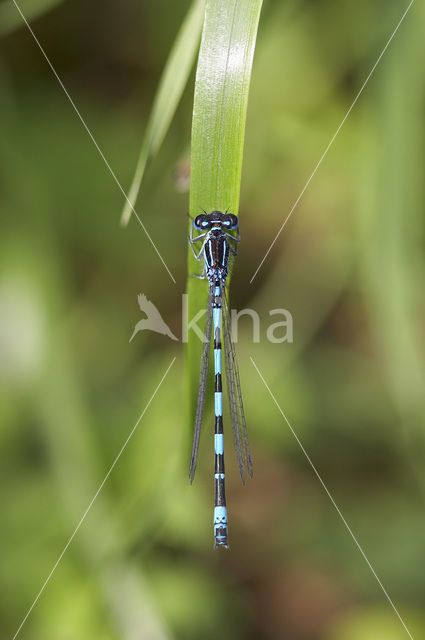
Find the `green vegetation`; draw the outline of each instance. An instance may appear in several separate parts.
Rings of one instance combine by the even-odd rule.
[[[18,636],[23,638],[157,639],[204,639],[397,640],[408,637],[250,363],[255,360],[415,639],[425,635],[423,549],[424,434],[423,251],[425,88],[421,66],[425,9],[415,3],[252,285],[250,279],[408,4],[394,2],[268,1],[262,9],[251,79],[239,205],[240,140],[230,191],[215,197],[204,173],[214,182],[215,160],[199,146],[194,148],[190,209],[233,206],[240,213],[242,242],[232,279],[232,308],[255,308],[261,319],[260,343],[253,343],[251,318],[241,318],[237,348],[254,463],[254,479],[242,488],[226,433],[230,553],[212,552],[212,442],[205,427],[195,484],[189,487],[187,472],[190,450],[181,344],[146,330],[127,342],[141,316],[136,297],[141,291],[155,304],[174,333],[180,337],[181,297],[186,285],[189,192],[185,192],[195,82],[187,59],[188,84],[161,123],[156,154],[144,172],[139,214],[176,279],[174,286],[134,216],[124,230],[119,224],[124,200],[27,30],[10,26],[2,39],[1,80],[0,211],[3,232],[0,237],[0,565],[0,637],[11,639],[175,355],[175,362]],[[131,185],[162,74],[181,26],[194,4],[165,1],[142,3],[124,3],[31,3],[34,30],[124,188]],[[288,308],[294,319],[294,343],[271,344],[264,338],[271,308]]]
[[[192,126],[190,186],[190,214],[193,218],[203,211],[228,210],[238,215],[246,114],[253,58],[262,0],[213,0],[207,3],[204,26],[196,76]],[[187,285],[189,318],[193,318],[206,306],[208,283],[190,276],[202,273],[203,261],[197,263],[188,245],[188,281]],[[190,332],[186,364],[192,424],[195,415],[202,344],[195,334]]]

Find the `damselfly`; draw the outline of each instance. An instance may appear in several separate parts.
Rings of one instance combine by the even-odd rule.
[[[200,375],[192,452],[189,474],[192,483],[196,467],[207,383],[211,335],[213,328],[214,344],[214,369],[215,429],[214,439],[215,447],[215,465],[214,484],[215,490],[214,513],[214,526],[215,548],[222,546],[228,549],[228,526],[226,506],[222,398],[222,335],[224,345],[226,378],[234,442],[240,472],[243,484],[245,479],[244,472],[252,477],[252,463],[248,440],[237,364],[234,346],[231,337],[231,325],[226,285],[231,262],[237,252],[236,248],[239,241],[239,233],[238,218],[233,214],[215,211],[198,215],[193,221],[189,238],[189,243],[197,260],[204,260],[204,269],[201,278],[208,278],[209,290],[204,338],[204,344],[201,361]],[[201,235],[193,236],[194,228]],[[195,247],[199,248],[199,242],[203,242],[198,252]]]

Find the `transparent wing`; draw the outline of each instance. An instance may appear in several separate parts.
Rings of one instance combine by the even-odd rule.
[[[238,368],[235,350],[231,335],[231,322],[227,295],[224,286],[222,286],[222,302],[223,334],[225,357],[225,364],[227,379],[227,387],[235,448],[241,477],[243,484],[245,481],[244,472],[245,470],[251,478],[253,473],[252,466],[252,461],[248,439]]]
[[[191,459],[189,473],[190,482],[192,483],[194,478],[196,468],[198,453],[200,436],[205,400],[206,387],[207,383],[211,336],[212,322],[212,293],[210,290],[207,307],[207,314],[204,332],[204,343],[201,361],[200,374],[194,432]]]

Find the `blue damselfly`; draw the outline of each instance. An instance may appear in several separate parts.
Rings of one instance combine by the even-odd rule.
[[[252,477],[252,462],[248,440],[237,364],[234,346],[231,337],[231,322],[226,287],[226,283],[232,259],[236,256],[236,248],[239,241],[239,233],[238,218],[233,214],[215,211],[198,215],[192,222],[189,243],[197,260],[204,260],[203,274],[197,277],[208,278],[209,288],[203,350],[201,360],[200,377],[189,478],[193,482],[196,467],[207,383],[211,336],[212,328],[214,339],[214,371],[215,427],[214,439],[215,447],[215,464],[214,485],[215,489],[214,512],[214,526],[215,548],[222,546],[228,549],[228,527],[225,488],[222,394],[222,337],[223,337],[226,380],[233,434],[239,469],[243,484],[245,480],[245,471]],[[202,233],[194,237],[193,230]]]

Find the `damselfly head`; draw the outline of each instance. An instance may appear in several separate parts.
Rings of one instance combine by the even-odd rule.
[[[218,228],[224,230],[234,230],[238,228],[238,219],[236,215],[217,211],[212,211],[214,212],[199,214],[194,220],[194,225],[197,230],[206,230],[214,228]]]

